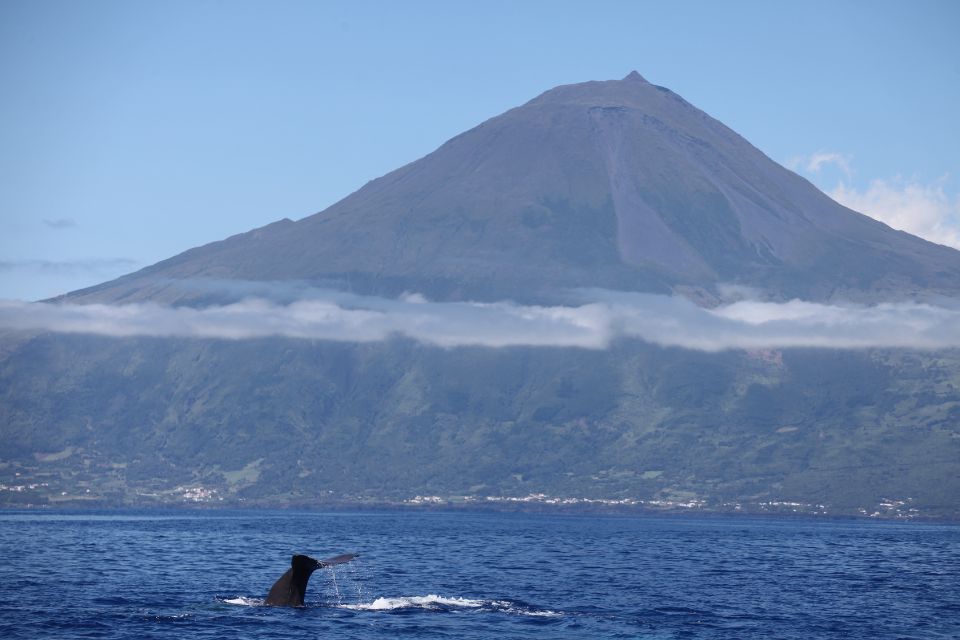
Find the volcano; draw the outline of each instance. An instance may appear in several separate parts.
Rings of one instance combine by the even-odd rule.
[[[371,182],[324,211],[295,222],[287,219],[191,250],[130,275],[66,296],[69,301],[190,303],[201,295],[184,284],[192,280],[292,281],[380,296],[416,291],[436,300],[556,299],[571,289],[587,287],[662,293],[679,292],[709,301],[720,296],[719,284],[747,285],[772,299],[879,301],[935,294],[954,295],[960,290],[960,252],[913,237],[837,204],[804,179],[777,164],[730,129],[665,88],[649,83],[634,71],[621,80],[559,86],[448,141],[432,153]]]
[[[731,349],[715,353],[659,346],[624,336],[596,349],[553,346],[435,347],[394,335],[370,342],[277,336],[244,339],[100,335],[23,331],[0,335],[0,488],[0,505],[43,504],[167,505],[202,499],[233,506],[397,503],[517,506],[536,501],[572,505],[863,515],[960,515],[960,349]],[[746,290],[769,301],[861,302],[935,300],[960,294],[960,252],[909,235],[841,206],[682,98],[632,72],[625,79],[559,86],[448,141],[428,156],[380,177],[322,212],[297,221],[285,220],[188,251],[127,276],[61,297],[63,303],[106,303],[89,309],[126,316],[131,309],[191,314],[251,295],[300,296],[309,287],[385,309],[396,295],[415,302],[508,301],[533,305],[575,304],[584,289],[682,295],[707,308]],[[448,304],[462,310],[499,305]]]

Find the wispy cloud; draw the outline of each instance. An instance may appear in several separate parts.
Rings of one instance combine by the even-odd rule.
[[[851,179],[853,174],[852,167],[852,156],[833,151],[819,151],[810,155],[804,155],[796,156],[788,160],[786,164],[791,169],[795,171],[805,171],[809,173],[818,173],[826,166],[834,165],[846,176],[847,180]]]
[[[45,218],[41,221],[50,228],[61,229],[76,227],[77,225],[76,221],[72,218],[67,218],[49,219]]]
[[[937,243],[960,249],[960,195],[952,198],[944,191],[942,180],[931,185],[897,178],[893,180],[875,180],[863,191],[842,182],[827,194],[845,206],[870,216],[892,227]]]
[[[885,304],[870,307],[827,305],[798,301],[783,303],[744,301],[709,310],[698,307],[683,298],[658,295],[592,291],[590,301],[578,306],[536,306],[507,303],[435,303],[413,295],[399,300],[332,294],[282,305],[259,298],[202,309],[141,304],[111,306],[13,302],[0,302],[0,328],[94,334],[119,337],[142,336],[210,338],[239,340],[272,336],[335,341],[372,342],[399,336],[442,347],[476,346],[495,347],[524,346],[603,349],[619,338],[638,338],[654,344],[707,351],[734,349],[809,347],[847,349],[881,347],[903,347],[925,349],[960,347],[960,308],[911,303]]]
[[[37,272],[60,273],[98,273],[106,271],[114,271],[120,269],[130,270],[138,264],[136,260],[125,258],[89,258],[91,259],[68,260],[63,261],[38,259],[6,260],[0,260],[0,272],[21,270]]]

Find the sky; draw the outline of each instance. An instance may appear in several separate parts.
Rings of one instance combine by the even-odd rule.
[[[634,68],[650,81],[668,87],[735,130],[775,160],[804,175],[840,202],[934,241],[960,248],[960,38],[960,3],[952,1],[872,2],[500,2],[144,1],[4,0],[0,5],[0,300],[38,300],[110,279],[188,249],[285,218],[297,219],[316,213],[380,175],[429,153],[449,138],[558,84],[623,77]]]

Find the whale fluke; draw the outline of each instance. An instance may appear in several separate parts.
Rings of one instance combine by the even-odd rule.
[[[294,555],[291,560],[291,567],[274,583],[267,596],[265,604],[271,606],[303,606],[306,587],[310,577],[315,570],[323,567],[346,563],[356,558],[359,554],[349,553],[318,561],[305,555]]]
[[[347,553],[319,561],[320,567],[330,566],[349,562],[360,555],[357,553]]]

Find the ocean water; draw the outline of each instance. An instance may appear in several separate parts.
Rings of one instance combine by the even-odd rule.
[[[444,512],[309,513],[270,511],[186,511],[0,512],[0,638],[459,638],[960,638],[960,528],[956,525],[730,517],[633,517]],[[320,558],[354,550],[363,555],[351,564],[316,572],[309,583],[305,608],[262,607],[262,598],[296,551]]]

